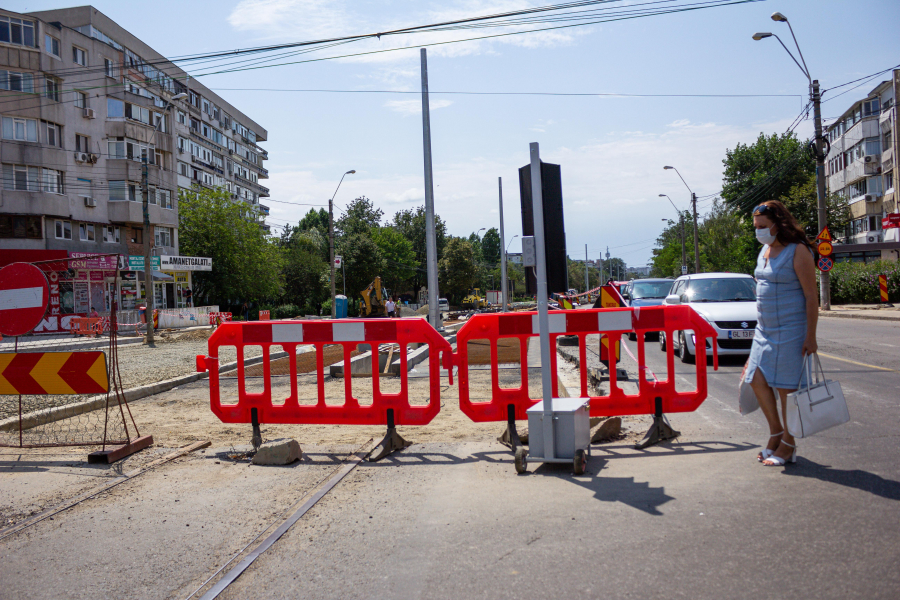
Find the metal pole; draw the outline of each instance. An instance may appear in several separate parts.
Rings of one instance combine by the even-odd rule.
[[[438,281],[433,182],[430,119],[430,109],[428,95],[427,55],[423,47],[420,51],[421,61],[422,97],[423,133],[425,189],[426,227],[426,252],[428,291],[429,321],[434,328],[440,330],[442,325],[438,308]]]
[[[502,177],[498,177],[499,199],[499,208],[501,247],[501,294],[502,312],[507,312],[507,308],[509,303],[508,292],[506,253],[503,213],[502,182]]]
[[[543,218],[541,164],[539,153],[539,143],[530,143],[531,171],[531,180],[536,261],[538,319],[540,340],[543,411],[543,427],[545,458],[555,458],[555,442],[554,433],[550,343],[549,334],[548,297],[545,248],[544,243],[544,222]]]
[[[686,258],[685,235],[685,229],[684,216],[682,211],[679,211],[680,216],[681,234],[682,261],[681,262],[682,266],[686,266]]]
[[[820,101],[820,90],[818,80],[813,80],[811,88],[811,92],[814,110],[814,122],[816,157],[816,176],[818,211],[818,225],[820,232],[827,224],[826,190],[825,171],[825,157],[823,151],[823,143]],[[830,310],[830,274],[826,272],[820,272],[820,306],[825,310]]]
[[[692,193],[693,220],[694,222],[694,240],[695,262],[695,273],[700,273],[699,241],[697,207],[697,199],[696,194]]]
[[[589,286],[588,259],[588,255],[587,244],[585,244],[585,293],[590,289]]]
[[[335,277],[334,254],[333,214],[333,199],[329,199],[329,241],[330,263],[330,285],[331,307],[331,318],[334,319],[336,315],[335,298]]]
[[[147,324],[146,344],[154,344],[153,312],[154,308],[154,293],[151,248],[151,238],[149,208],[148,158],[150,149],[149,144],[142,156],[142,197],[144,248],[144,283],[146,299],[145,304],[145,316]]]

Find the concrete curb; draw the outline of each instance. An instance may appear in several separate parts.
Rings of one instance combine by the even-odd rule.
[[[841,312],[829,311],[819,313],[820,317],[831,318],[858,319],[864,319],[886,321],[900,322],[900,315],[896,316],[887,315],[856,313],[846,314]]]
[[[84,401],[69,405],[39,410],[22,416],[22,426],[23,430],[58,421],[106,407],[107,395],[103,394],[89,398]],[[123,396],[126,402],[131,402],[167,391],[184,384],[191,383],[208,377],[208,373],[197,372],[154,383],[123,390]],[[19,427],[19,417],[14,417],[0,421],[0,431],[17,431]],[[263,355],[245,359],[245,367],[263,362]],[[236,368],[237,361],[220,365],[219,369],[220,373]],[[270,354],[271,359],[283,358],[288,356],[287,351]],[[115,397],[110,396],[110,405],[114,406],[117,402]]]

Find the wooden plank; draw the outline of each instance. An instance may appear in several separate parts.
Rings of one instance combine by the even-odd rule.
[[[394,346],[392,343],[389,349],[389,354],[387,358],[386,365],[384,371],[386,375],[389,371],[394,351]]]
[[[88,463],[92,464],[101,463],[111,464],[121,459],[137,452],[153,444],[153,439],[152,434],[134,439],[130,443],[107,450],[93,452],[88,455]]]

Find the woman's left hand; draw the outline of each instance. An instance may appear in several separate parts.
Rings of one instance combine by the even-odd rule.
[[[815,338],[811,338],[807,337],[805,341],[803,347],[802,353],[804,356],[818,352],[817,351],[817,343]]]

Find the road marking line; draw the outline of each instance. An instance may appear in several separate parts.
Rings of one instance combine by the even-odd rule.
[[[820,355],[832,359],[860,366],[891,372],[900,372],[899,370],[893,369],[872,365],[865,363],[859,362],[844,358],[820,352],[817,353]]]

